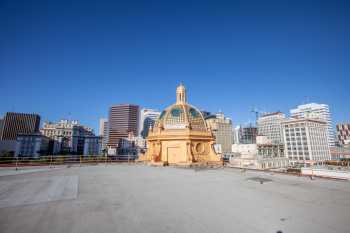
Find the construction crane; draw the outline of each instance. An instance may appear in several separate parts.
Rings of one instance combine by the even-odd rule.
[[[261,115],[267,114],[267,112],[265,111],[261,111],[255,107],[254,107],[250,110],[252,111],[250,112],[255,114],[256,125],[258,121],[258,120]]]
[[[252,111],[250,112],[255,114],[256,125],[260,114],[260,111],[255,107],[254,107],[250,110]]]

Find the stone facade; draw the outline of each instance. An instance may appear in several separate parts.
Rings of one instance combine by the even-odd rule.
[[[69,154],[84,154],[84,143],[85,137],[90,136],[94,136],[93,130],[91,128],[80,125],[78,121],[62,120],[56,123],[44,122],[41,132],[44,136],[48,137],[54,141],[53,146],[52,153],[55,154],[63,153],[64,154],[68,153]]]
[[[278,144],[274,143],[269,139],[265,136],[257,136],[257,144],[233,144],[232,149],[234,154],[229,160],[229,165],[236,167],[256,169],[262,169],[283,168],[288,166],[289,162],[287,158],[284,153],[284,147],[282,144]]]

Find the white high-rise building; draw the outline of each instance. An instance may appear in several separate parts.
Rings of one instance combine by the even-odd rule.
[[[332,148],[335,144],[335,139],[332,124],[331,115],[329,110],[329,106],[326,104],[309,103],[309,104],[298,105],[296,109],[290,109],[291,117],[298,118],[306,118],[319,119],[325,121],[327,124],[327,131],[328,145]]]
[[[109,130],[108,123],[108,119],[104,118],[101,118],[99,124],[99,136],[103,137],[102,138],[102,140],[101,151],[105,150],[107,148],[108,138],[108,128]]]
[[[274,143],[279,144],[283,144],[284,142],[283,136],[283,132],[281,124],[286,118],[285,116],[286,115],[281,112],[273,112],[275,113],[270,113],[260,116],[257,121],[258,131],[258,135],[262,136],[266,136],[269,139]]]
[[[233,128],[233,144],[240,144],[239,136],[240,126],[237,126]]]
[[[331,159],[330,149],[327,141],[327,124],[325,121],[307,118],[292,118],[282,122],[283,133],[285,140],[285,152],[288,157],[291,164],[301,163],[304,164],[313,164],[318,162],[322,162]]]
[[[140,121],[139,126],[140,124],[139,131],[139,135],[143,137],[144,138],[146,138],[148,134],[149,128],[154,126],[155,121],[159,118],[160,114],[160,112],[156,110],[152,109],[143,108],[140,112],[140,118],[139,116]]]

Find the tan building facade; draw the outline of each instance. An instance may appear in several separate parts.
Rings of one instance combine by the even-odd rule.
[[[216,113],[218,114],[208,116],[205,119],[208,126],[213,133],[215,137],[216,144],[220,146],[221,152],[223,156],[229,155],[232,154],[233,135],[232,122],[230,118],[225,117],[223,113]]]
[[[163,111],[152,129],[150,129],[147,139],[148,149],[145,155],[140,156],[140,161],[148,161],[154,164],[165,165],[180,165],[203,164],[212,164],[221,163],[221,159],[214,151],[213,146],[215,143],[215,139],[211,131],[207,126],[202,114],[197,108],[187,103],[185,86],[179,85],[176,91],[177,102],[170,106]]]

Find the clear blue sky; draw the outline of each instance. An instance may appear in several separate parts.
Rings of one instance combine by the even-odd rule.
[[[132,103],[160,110],[174,102],[176,85],[183,81],[189,92],[189,101],[196,106],[213,112],[221,110],[237,124],[255,120],[250,110],[254,106],[265,111],[281,110],[288,114],[289,109],[306,101],[304,96],[310,96],[310,101],[329,104],[333,115],[334,122],[350,121],[350,1],[296,1],[277,0],[273,1],[248,0],[242,1],[103,1],[33,1],[1,0],[0,5],[0,116],[8,111],[37,112],[46,120],[55,121],[69,116],[97,129],[99,118],[107,116],[109,105],[121,103]]]

